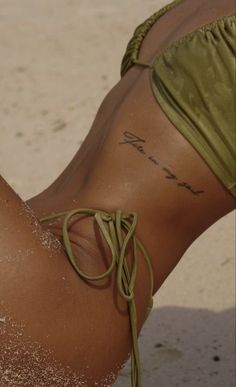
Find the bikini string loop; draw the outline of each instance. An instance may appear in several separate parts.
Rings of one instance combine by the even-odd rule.
[[[116,277],[116,282],[118,291],[122,298],[128,303],[128,307],[130,319],[130,323],[133,345],[131,359],[131,379],[132,387],[141,387],[141,369],[138,342],[137,315],[134,292],[137,272],[137,265],[138,261],[137,254],[137,246],[141,251],[145,259],[149,271],[150,279],[150,297],[146,317],[147,318],[152,308],[153,302],[154,276],[150,257],[142,244],[135,236],[136,228],[138,217],[136,212],[132,212],[124,214],[120,209],[111,214],[100,210],[85,208],[80,208],[47,216],[40,219],[41,222],[63,217],[62,234],[64,244],[68,258],[73,267],[79,276],[85,280],[96,281],[105,278],[111,273],[115,266],[117,266]],[[94,216],[99,228],[109,247],[111,252],[111,262],[109,267],[104,273],[94,276],[89,275],[83,272],[78,265],[74,256],[69,236],[69,223],[72,217],[79,214],[85,214]],[[130,241],[132,248],[131,270],[130,271],[126,258],[126,251]],[[123,237],[122,228],[128,233]],[[105,225],[108,225],[109,232]]]

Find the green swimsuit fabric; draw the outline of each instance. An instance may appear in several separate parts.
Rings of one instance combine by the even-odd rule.
[[[236,199],[236,115],[235,111],[236,93],[235,81],[236,37],[236,14],[226,16],[205,25],[176,40],[155,56],[149,64],[140,60],[139,53],[143,40],[154,23],[163,15],[172,8],[178,5],[182,0],[177,0],[168,4],[135,29],[134,34],[127,47],[121,66],[121,76],[122,78],[133,65],[141,65],[149,68],[150,84],[155,98],[166,115],[173,124],[192,145],[198,152],[221,182]]]
[[[160,53],[154,57],[151,63],[147,63],[139,59],[139,52],[143,41],[149,30],[160,17],[183,0],[175,0],[165,6],[136,28],[134,35],[130,41],[123,59],[121,69],[122,78],[132,66],[137,65],[148,67],[150,74],[150,82],[152,90],[157,101],[164,112],[177,129],[182,133],[197,150],[226,188],[236,197],[235,166],[235,65],[236,47],[235,14],[220,19],[208,24],[177,40]],[[62,231],[64,245],[69,261],[80,278],[90,281],[96,281],[109,275],[116,268],[116,281],[118,292],[127,301],[130,319],[130,327],[133,344],[131,362],[131,381],[132,387],[141,387],[142,383],[138,342],[137,319],[134,291],[138,261],[137,254],[137,247],[141,251],[147,264],[150,276],[150,300],[146,318],[152,310],[154,282],[153,271],[150,257],[142,244],[135,235],[138,216],[136,212],[125,214],[119,209],[110,214],[103,210],[87,208],[81,208],[58,213],[54,213],[39,220],[43,222],[64,216]],[[90,276],[82,272],[78,265],[74,256],[68,232],[71,218],[79,214],[86,214],[94,217],[111,251],[111,263],[106,272],[96,276]],[[130,271],[126,259],[126,248],[130,241],[132,245],[132,260]],[[122,229],[127,233],[123,236]]]

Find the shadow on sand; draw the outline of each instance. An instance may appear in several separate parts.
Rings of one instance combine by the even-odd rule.
[[[169,306],[154,309],[143,328],[141,334],[139,341],[142,363],[143,387],[172,387],[176,386],[199,387],[235,387],[235,313],[234,309],[229,309],[222,312],[218,313],[205,309],[193,309]],[[117,381],[114,387],[130,387],[130,361],[121,372]]]

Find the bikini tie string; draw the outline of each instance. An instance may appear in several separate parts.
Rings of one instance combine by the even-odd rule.
[[[140,60],[139,59],[140,50],[143,42],[148,33],[156,22],[166,13],[183,1],[184,0],[173,0],[167,4],[152,15],[146,20],[135,28],[134,32],[132,37],[128,43],[125,53],[122,60],[120,72],[121,78],[125,75],[128,70],[135,64],[141,65],[147,67],[152,68],[152,63],[147,63]]]
[[[131,359],[131,381],[132,387],[141,387],[141,370],[138,343],[137,316],[134,292],[137,270],[137,247],[140,249],[144,256],[149,271],[150,279],[150,298],[146,316],[146,320],[152,308],[153,302],[154,278],[151,260],[142,243],[136,238],[135,234],[138,217],[136,212],[132,212],[125,214],[120,210],[110,214],[104,211],[86,208],[80,208],[47,216],[39,219],[42,222],[61,217],[64,217],[62,228],[63,234],[63,240],[69,260],[75,270],[80,277],[86,280],[94,281],[102,279],[109,275],[117,265],[116,280],[117,288],[119,293],[128,304],[130,319],[130,323],[133,345]],[[69,220],[74,216],[80,214],[86,214],[94,217],[111,251],[111,263],[108,269],[103,273],[96,276],[92,276],[82,272],[77,263],[73,253],[68,231]],[[131,272],[129,270],[125,255],[127,246],[130,240],[132,243],[132,255]],[[122,234],[122,227],[128,232],[124,238]],[[104,224],[107,223],[109,228],[109,233]]]

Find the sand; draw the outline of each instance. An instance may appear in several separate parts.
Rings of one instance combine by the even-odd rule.
[[[119,79],[120,62],[127,43],[135,27],[168,1],[137,0],[0,0],[0,157],[1,173],[23,199],[27,199],[47,187],[65,167],[74,155],[89,130],[95,114],[104,96]],[[186,386],[191,387],[233,387],[235,383],[234,365],[235,361],[234,335],[235,331],[235,265],[234,214],[231,213],[210,227],[187,251],[179,264],[156,295],[154,311],[144,327],[140,341],[143,369],[144,387]],[[121,372],[116,387],[129,387],[129,366]],[[52,146],[55,151],[51,154]]]

